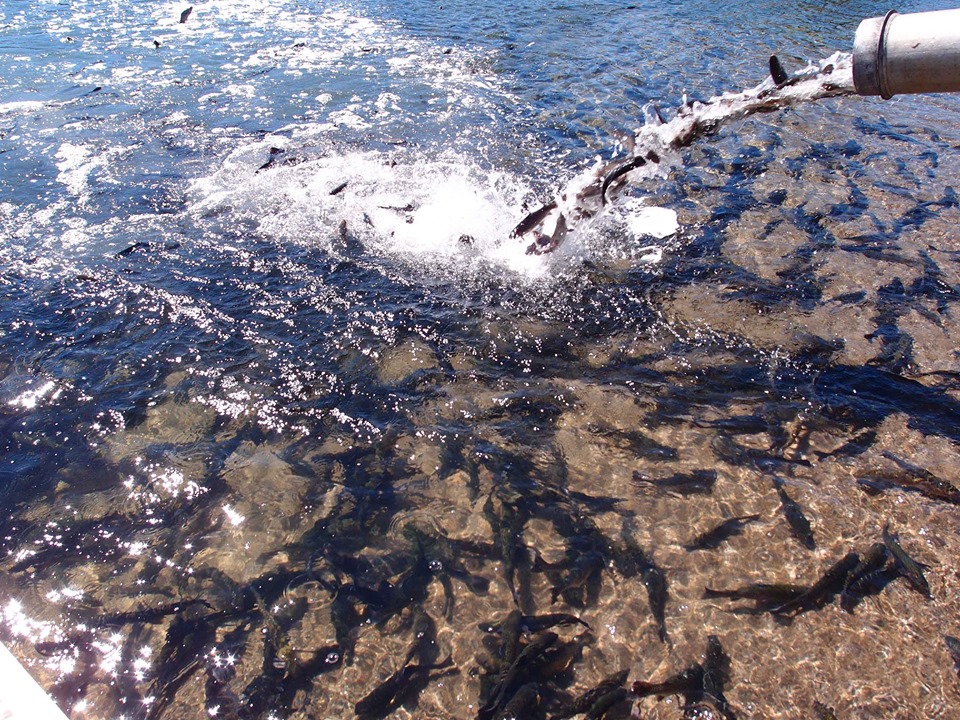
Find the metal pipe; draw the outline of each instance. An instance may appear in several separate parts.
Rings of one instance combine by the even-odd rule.
[[[853,76],[857,94],[866,96],[879,95],[886,100],[897,94],[960,92],[960,9],[947,10],[907,14],[890,11],[885,16],[865,19],[860,23],[855,36],[853,58]]]

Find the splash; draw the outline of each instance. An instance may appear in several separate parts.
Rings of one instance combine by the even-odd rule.
[[[629,260],[638,263],[657,263],[663,255],[663,241],[679,231],[675,211],[648,206],[646,199],[623,192],[632,183],[666,175],[683,164],[682,150],[699,139],[716,134],[723,126],[757,113],[772,112],[802,102],[853,93],[852,55],[837,53],[786,78],[778,71],[753,88],[692,102],[686,99],[669,121],[652,102],[645,107],[645,121],[625,144],[628,154],[611,162],[600,161],[571,179],[550,202],[531,212],[516,225],[516,214],[504,209],[536,207],[536,194],[522,176],[483,166],[474,158],[451,150],[434,157],[416,149],[358,150],[330,147],[326,136],[335,126],[321,124],[287,129],[233,151],[214,175],[194,182],[192,207],[197,216],[215,216],[225,209],[243,223],[253,222],[259,230],[280,243],[311,243],[334,253],[354,256],[358,247],[367,255],[390,258],[441,276],[480,278],[504,271],[539,283],[585,261]]]
[[[630,153],[627,158],[605,163],[601,161],[569,182],[557,195],[555,199],[526,216],[510,233],[515,237],[531,239],[526,251],[530,254],[553,253],[574,231],[581,231],[606,212],[611,202],[629,182],[666,174],[669,168],[682,164],[680,150],[699,139],[716,134],[723,126],[757,113],[771,112],[803,102],[853,94],[852,55],[838,52],[828,58],[809,65],[792,78],[785,76],[776,58],[771,58],[771,76],[756,86],[739,92],[728,92],[701,102],[684,101],[672,119],[666,120],[655,104],[645,106],[645,123],[629,142]]]
[[[514,218],[503,209],[534,203],[534,195],[523,176],[481,165],[475,158],[450,150],[432,158],[419,150],[353,151],[325,146],[309,149],[307,137],[287,138],[277,135],[233,151],[215,174],[192,183],[192,211],[199,221],[219,218],[224,212],[237,223],[256,226],[258,231],[282,244],[297,243],[319,247],[334,255],[386,259],[441,277],[455,277],[478,281],[507,272],[518,279],[536,283],[553,278],[586,259],[627,258],[646,264],[659,260],[659,251],[650,242],[677,233],[676,213],[669,209],[649,207],[638,197],[604,217],[605,223],[547,258],[527,254],[521,244],[508,240]]]

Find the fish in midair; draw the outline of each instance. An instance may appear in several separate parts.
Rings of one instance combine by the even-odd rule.
[[[774,82],[778,87],[784,84],[789,80],[789,76],[783,67],[779,59],[776,55],[771,55],[769,59],[769,67],[771,76]]]

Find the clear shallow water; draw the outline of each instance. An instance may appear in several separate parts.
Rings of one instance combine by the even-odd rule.
[[[957,634],[956,509],[903,462],[951,482],[960,422],[955,400],[958,99],[947,97],[830,100],[744,121],[684,151],[683,166],[636,184],[608,218],[549,257],[528,257],[505,237],[527,207],[541,203],[642,124],[647,101],[669,107],[759,83],[773,51],[792,69],[850,47],[858,19],[887,10],[871,4],[781,4],[766,10],[709,3],[438,5],[207,2],[179,24],[184,5],[7,3],[0,18],[0,192],[2,460],[4,640],[77,717],[194,717],[218,707],[221,715],[349,717],[356,702],[401,664],[419,606],[435,620],[441,659],[451,652],[459,674],[434,681],[396,716],[451,717],[477,714],[484,641],[477,624],[501,619],[514,607],[503,543],[518,542],[516,586],[524,612],[574,611],[590,623],[594,636],[564,674],[543,685],[538,716],[622,667],[636,679],[660,679],[702,659],[708,634],[718,635],[732,660],[726,694],[739,717],[807,717],[818,700],[845,717],[952,717],[958,684],[942,635]],[[785,624],[702,598],[703,588],[758,582],[811,582],[844,552],[869,548],[887,521],[928,570],[931,601],[897,578],[848,615],[835,603]],[[420,572],[409,527],[457,541],[452,614],[446,614],[443,571]],[[599,552],[610,567],[594,577],[595,596],[550,599],[557,572],[587,552]],[[642,577],[627,560],[635,543],[661,567],[668,587],[663,644]],[[771,480],[775,474],[805,509],[818,544],[812,552],[792,538]],[[713,551],[686,552],[682,546],[726,517],[755,513],[762,518]],[[654,493],[642,482],[700,473],[717,478],[709,495]],[[395,607],[362,593],[406,576],[420,583]],[[681,716],[674,698],[641,703],[651,718]],[[329,667],[308,663],[319,648],[352,658]],[[273,661],[280,647],[293,647],[306,672]]]

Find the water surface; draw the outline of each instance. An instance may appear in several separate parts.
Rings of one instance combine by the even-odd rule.
[[[256,2],[209,0],[178,22],[187,4],[7,2],[0,11],[0,443],[2,639],[73,717],[353,717],[355,703],[403,665],[421,612],[436,625],[436,646],[416,662],[452,659],[457,672],[433,677],[395,709],[392,717],[474,717],[497,640],[481,630],[519,606],[524,613],[573,612],[591,626],[556,629],[575,654],[562,672],[540,680],[539,718],[621,668],[634,680],[660,680],[702,660],[711,634],[731,658],[724,692],[737,718],[808,718],[820,702],[844,718],[954,717],[959,684],[944,636],[958,634],[956,467],[960,420],[957,391],[958,203],[954,182],[960,168],[960,100],[948,96],[830,99],[747,119],[683,151],[679,162],[631,186],[607,216],[548,256],[530,256],[507,235],[519,219],[587,168],[615,157],[654,101],[665,109],[760,83],[772,51],[792,70],[850,47],[858,20],[887,11],[876,3],[534,3]],[[926,568],[929,600],[896,573],[879,579],[849,613],[835,600],[790,620],[702,594],[756,582],[809,584],[849,550],[865,554],[886,525]],[[714,549],[686,551],[696,536],[732,516],[761,516]],[[810,521],[815,548],[791,533],[775,478]],[[668,590],[661,624],[652,609],[642,557],[660,569]],[[644,717],[681,718],[681,697],[639,700]],[[558,592],[578,561],[602,558],[584,587]],[[655,482],[695,478],[708,486],[693,495],[656,488]],[[900,13],[947,7],[907,3]],[[629,701],[607,715],[629,717]]]

